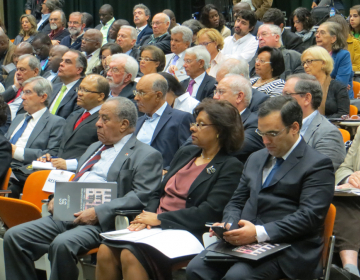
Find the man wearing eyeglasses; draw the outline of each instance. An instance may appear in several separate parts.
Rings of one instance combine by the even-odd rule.
[[[82,39],[81,47],[81,51],[86,55],[87,61],[87,68],[85,74],[86,75],[93,73],[93,68],[98,66],[101,64],[101,60],[99,57],[100,53],[100,49],[102,45],[103,35],[99,30],[95,29],[88,29],[85,33]]]
[[[322,89],[320,84],[314,76],[306,74],[297,74],[289,77],[283,89],[283,95],[292,96],[298,103],[302,109],[303,115],[302,127],[300,132],[306,143],[319,152],[327,156],[332,160],[335,172],[336,171],[345,158],[346,154],[342,136],[339,130],[322,115],[319,113],[318,109],[322,102]]]
[[[80,50],[82,41],[82,38],[84,34],[85,22],[85,17],[79,12],[74,12],[70,14],[68,24],[68,30],[70,34],[71,35],[67,36],[61,40],[60,44],[68,47],[75,50]]]
[[[122,25],[118,33],[116,42],[122,49],[124,54],[126,54],[132,57],[136,60],[137,60],[140,54],[140,50],[136,47],[137,33],[136,29],[134,27],[127,25]]]
[[[256,261],[245,261],[238,259],[233,262],[206,262],[202,258],[207,254],[206,250],[193,259],[187,267],[187,280],[212,279],[238,279],[240,274],[242,279],[261,279],[274,280],[287,278],[294,279],[314,279],[323,275],[322,259],[323,245],[323,227],[326,215],[333,198],[335,181],[333,165],[330,159],[307,145],[300,135],[302,124],[302,110],[298,103],[291,97],[280,96],[270,98],[260,106],[257,133],[261,136],[266,148],[252,154],[247,161],[242,174],[239,185],[233,196],[225,208],[221,225],[230,230],[224,233],[224,239],[233,246],[240,246],[258,242],[281,243],[289,243],[291,246],[278,253]]]

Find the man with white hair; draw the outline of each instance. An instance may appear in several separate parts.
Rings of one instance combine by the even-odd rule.
[[[82,38],[84,34],[85,22],[85,17],[79,12],[74,12],[70,14],[68,24],[68,30],[70,34],[71,35],[67,36],[61,40],[60,44],[66,46],[71,49],[80,50],[82,41]]]
[[[107,79],[109,82],[111,91],[108,97],[122,96],[134,101],[134,94],[133,92],[136,88],[136,82],[134,81],[137,75],[138,71],[138,65],[137,61],[133,58],[125,54],[114,54],[111,58],[109,65],[109,69],[107,73]]]
[[[119,31],[116,42],[122,49],[124,53],[132,57],[137,60],[139,56],[140,52],[140,50],[136,47],[135,47],[137,39],[137,32],[135,28],[129,25],[122,25]]]
[[[284,80],[290,75],[300,73],[304,73],[304,69],[301,65],[301,54],[296,51],[287,49],[283,46],[281,38],[282,31],[278,26],[271,24],[264,24],[259,27],[257,38],[258,38],[259,48],[266,46],[280,49],[283,55],[285,64],[285,71],[279,77]],[[249,63],[250,76],[251,78],[256,75],[255,70],[255,63],[257,56],[256,54]]]
[[[195,98],[201,102],[204,98],[213,96],[215,88],[216,80],[212,77],[207,74],[206,71],[209,67],[210,63],[210,54],[204,46],[196,46],[186,50],[184,58],[184,66],[186,73],[190,78],[187,79],[181,82],[181,84],[191,96]]]
[[[49,34],[49,36],[51,40],[53,45],[58,45],[62,39],[71,34],[69,32],[65,27],[66,25],[66,18],[65,13],[61,10],[55,10],[50,14],[50,18],[49,19],[51,31]]]
[[[244,128],[244,143],[240,149],[233,154],[242,162],[245,163],[247,159],[252,153],[265,147],[261,137],[255,132],[258,126],[258,118],[256,113],[252,112],[248,107],[252,98],[252,88],[248,79],[240,75],[227,74],[218,84],[213,98],[217,100],[226,100],[236,107],[240,113]]]
[[[166,54],[166,65],[163,72],[167,72],[176,75],[180,81],[188,78],[185,73],[183,69],[185,50],[190,46],[192,42],[192,38],[193,34],[190,28],[183,26],[177,26],[172,29],[171,34],[171,40],[170,45],[172,54]]]
[[[164,53],[164,54],[168,54],[171,53],[171,49],[170,44],[171,37],[168,32],[168,30],[170,23],[170,19],[166,14],[162,13],[158,13],[153,17],[152,24],[153,34],[142,38],[141,43],[140,41],[140,46],[149,45],[154,45],[161,49]]]
[[[216,80],[218,84],[226,75],[230,74],[241,75],[249,81],[249,67],[248,63],[244,60],[240,59],[230,58],[225,61],[220,65],[216,75]],[[269,98],[269,95],[252,88],[252,97],[249,106],[250,111],[254,112],[258,111],[260,105]]]

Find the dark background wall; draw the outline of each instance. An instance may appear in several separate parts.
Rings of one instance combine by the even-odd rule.
[[[102,4],[109,3],[114,7],[115,12],[115,16],[117,19],[121,18],[126,19],[132,24],[132,9],[135,4],[142,3],[146,5],[150,8],[152,15],[162,11],[163,9],[168,8],[174,11],[178,22],[182,22],[190,18],[191,18],[192,13],[197,11],[207,2],[219,3],[222,7],[224,2],[231,4],[232,0],[226,1],[215,0],[211,1],[207,0],[141,0],[137,1],[121,0],[65,0],[66,4],[64,10],[67,16],[73,11],[79,11],[91,13],[94,17],[95,23],[99,23],[98,11]],[[5,22],[8,32],[10,38],[15,38],[19,31],[19,18],[24,12],[24,5],[27,0],[4,0]],[[288,17],[292,11],[298,7],[302,6],[310,8],[312,0],[274,0],[273,7],[276,7],[286,12]],[[348,8],[356,4],[360,0],[343,0],[348,13]]]

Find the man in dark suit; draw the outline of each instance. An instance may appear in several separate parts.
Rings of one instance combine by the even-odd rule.
[[[46,34],[42,33],[38,33],[34,38],[34,39],[32,43],[35,53],[37,57],[40,61],[41,67],[41,71],[47,71],[48,69],[48,61],[50,49],[52,47],[52,43],[50,37]]]
[[[233,58],[228,59],[219,66],[216,76],[217,83],[219,83],[226,75],[230,74],[241,75],[249,81],[249,67],[248,63],[244,60],[240,60]],[[269,98],[269,95],[252,88],[252,95],[250,103],[248,107],[251,112],[257,112],[261,104]]]
[[[244,133],[245,135],[242,147],[236,152],[232,154],[245,164],[246,160],[252,153],[264,148],[264,145],[261,137],[256,132],[258,125],[258,118],[256,113],[250,111],[248,107],[252,98],[252,90],[251,85],[247,79],[239,75],[232,75],[224,78],[218,83],[216,92],[213,98],[219,100],[226,100],[236,107],[240,113],[244,128]]]
[[[181,82],[181,84],[191,96],[195,98],[201,102],[204,98],[213,96],[215,88],[216,80],[212,77],[207,74],[206,71],[209,67],[210,63],[210,55],[204,46],[197,46],[190,48],[185,51],[184,62],[183,67],[185,68],[186,74],[191,77]]]
[[[6,273],[8,279],[36,279],[36,275],[33,261],[48,252],[51,265],[51,278],[61,280],[78,279],[78,273],[76,256],[99,246],[102,240],[98,233],[115,230],[115,222],[116,210],[137,209],[141,210],[146,206],[151,192],[157,188],[161,181],[162,163],[161,154],[153,148],[137,140],[133,133],[136,125],[137,113],[135,106],[132,102],[122,97],[116,97],[108,100],[103,104],[99,112],[99,118],[96,124],[99,141],[90,146],[80,159],[75,178],[80,182],[92,182],[96,181],[111,182],[117,182],[118,190],[118,198],[104,204],[74,214],[76,218],[74,222],[65,222],[54,220],[52,215],[14,227],[7,231],[4,237],[4,245]],[[96,161],[88,161],[102,150]],[[48,208],[52,213],[52,201]],[[29,253],[24,254],[25,249]]]
[[[13,121],[8,131],[5,136],[12,143],[13,157],[11,167],[15,176],[18,180],[12,178],[8,187],[12,192],[9,196],[15,198],[19,198],[28,174],[23,169],[34,160],[46,153],[56,157],[59,147],[59,142],[65,122],[63,118],[51,115],[47,108],[47,99],[48,95],[51,91],[51,83],[42,77],[35,77],[29,79],[23,83],[23,92],[22,96],[24,109],[27,113],[18,115]]]
[[[136,60],[138,60],[140,53],[140,49],[135,46],[136,42],[137,35],[136,30],[134,27],[127,25],[123,25],[120,29],[117,36],[116,43],[122,48],[123,52],[124,53],[132,57]]]
[[[105,4],[100,7],[99,12],[100,24],[95,27],[95,29],[100,30],[100,31],[103,35],[102,45],[106,44],[108,42],[109,38],[109,31],[111,26],[115,20],[114,16],[113,15],[113,8],[110,4]]]
[[[63,45],[67,46],[68,48],[76,50],[80,50],[85,26],[85,19],[80,12],[74,12],[70,14],[68,24],[68,30],[70,34],[71,35],[67,36],[61,40],[60,44]]]
[[[302,110],[296,101],[290,97],[280,96],[268,99],[261,107],[259,111],[258,128],[257,132],[262,136],[266,148],[252,154],[249,158],[243,171],[239,185],[232,198],[225,208],[223,216],[223,226],[231,230],[224,233],[224,239],[232,245],[237,246],[258,242],[283,243],[288,243],[292,245],[279,253],[255,262],[246,262],[239,258],[237,262],[214,263],[208,263],[201,259],[208,251],[204,251],[192,260],[187,268],[187,279],[221,279],[224,275],[228,279],[247,279],[313,279],[322,276],[323,226],[327,212],[333,197],[335,180],[333,167],[330,159],[307,145],[299,134],[302,121]]]
[[[48,35],[52,41],[53,45],[58,45],[61,41],[64,38],[69,35],[70,35],[69,31],[65,28],[66,26],[66,17],[64,12],[60,10],[56,10],[51,13],[49,20],[50,22],[51,31]]]
[[[173,109],[166,103],[165,98],[168,86],[165,78],[158,74],[148,74],[141,78],[136,87],[135,101],[137,102],[138,110],[143,113],[145,113],[145,115],[139,118],[135,132],[134,132],[138,140],[150,145],[159,151],[160,151],[163,157],[164,167],[169,166],[172,159],[179,148],[187,139],[190,135],[190,125],[193,121],[192,115],[186,112]]]
[[[168,28],[170,24],[170,19],[166,14],[162,13],[157,13],[153,18],[152,22],[152,26],[153,34],[151,35],[144,36],[139,44],[140,47],[147,45],[152,45],[156,46],[161,49],[164,53],[165,54],[170,54],[171,52],[170,42],[171,38],[170,34],[168,32]]]
[[[290,30],[285,28],[285,19],[283,14],[281,10],[274,8],[269,8],[265,13],[262,20],[266,24],[273,24],[279,26],[282,31],[281,37],[283,44],[285,48],[290,50],[294,50],[300,53],[302,53],[304,49],[302,45],[303,42],[301,37],[297,35]]]
[[[41,76],[45,78],[54,84],[61,83],[61,80],[59,76],[58,78],[58,71],[62,60],[62,56],[69,50],[69,48],[63,45],[55,45],[50,49],[48,67],[48,71],[44,72]]]
[[[49,100],[49,110],[52,114],[60,116],[66,119],[70,114],[78,108],[76,104],[77,100],[77,89],[79,86],[86,70],[87,66],[87,61],[85,55],[75,50],[70,50],[64,54],[58,71],[58,75],[62,82],[54,85],[52,94]]]
[[[48,1],[43,1],[42,5],[41,14],[41,18],[39,22],[38,21],[37,31],[38,31],[47,35],[51,32],[51,28],[49,19],[50,15],[53,11],[61,9],[62,5],[62,1],[54,0],[46,0]]]
[[[8,170],[10,166],[12,159],[12,147],[8,140],[3,136],[3,132],[2,130],[8,119],[7,110],[8,107],[6,103],[5,104],[0,96],[0,100],[4,103],[0,104],[0,156],[1,160],[0,169],[0,186],[2,186]]]
[[[136,45],[139,45],[144,37],[153,34],[153,30],[152,29],[148,24],[149,19],[151,15],[149,8],[143,4],[136,4],[133,9],[134,23],[136,27],[137,34],[137,38]]]

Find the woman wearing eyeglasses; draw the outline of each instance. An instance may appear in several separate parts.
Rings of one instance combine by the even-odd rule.
[[[200,240],[203,233],[207,231],[204,223],[222,218],[222,211],[231,197],[239,182],[243,166],[237,159],[228,154],[236,150],[242,145],[244,137],[243,127],[238,110],[227,101],[218,101],[211,99],[205,99],[195,108],[196,122],[191,127],[193,145],[181,148],[175,155],[168,172],[159,186],[152,195],[144,212],[136,217],[129,227],[131,231],[148,230],[145,228],[160,227],[164,229],[178,229],[187,230]],[[155,249],[139,244],[121,244],[106,241],[100,247],[97,257],[97,264],[96,275],[98,280],[133,279],[139,280],[148,279],[171,279],[171,264],[180,260],[178,259],[170,260]]]
[[[259,48],[256,59],[255,64],[255,70],[258,77],[250,79],[252,87],[267,94],[271,96],[271,97],[281,95],[283,88],[286,82],[279,77],[285,70],[285,65],[283,56],[280,50],[276,48],[266,47]]]
[[[161,72],[164,69],[166,60],[164,52],[159,48],[155,46],[151,45],[147,45],[142,47],[140,51],[140,55],[138,59],[140,68],[140,72],[144,75]],[[134,80],[137,82],[140,80],[140,76]]]
[[[206,48],[210,54],[211,57],[210,66],[206,71],[209,75],[215,78],[216,78],[216,74],[220,64],[226,60],[226,57],[219,51],[223,49],[224,44],[224,40],[220,33],[216,29],[212,28],[204,28],[199,31],[197,35],[197,45],[201,45],[206,47]]]
[[[317,46],[313,46],[304,51],[301,57],[302,64],[306,73],[314,76],[318,80],[322,87],[323,94],[322,103],[318,109],[321,114],[328,118],[337,118],[349,114],[350,102],[346,86],[342,83],[336,80],[332,80],[330,75],[332,72],[334,63],[332,58],[328,52],[324,48]]]

